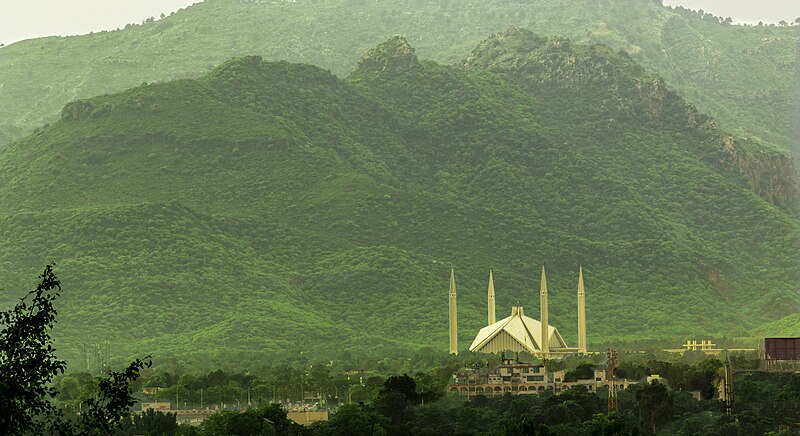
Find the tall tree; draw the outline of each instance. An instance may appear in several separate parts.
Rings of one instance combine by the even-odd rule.
[[[640,416],[646,425],[647,429],[654,433],[657,431],[657,425],[666,421],[671,417],[672,413],[673,400],[665,385],[654,380],[651,384],[644,386],[637,390],[636,394],[636,398],[639,409]]]
[[[0,324],[4,327],[0,331],[0,427],[10,434],[41,433],[49,423],[53,423],[57,413],[50,401],[56,397],[59,392],[50,383],[54,376],[63,373],[66,367],[66,362],[56,358],[49,333],[53,327],[57,313],[52,303],[60,294],[61,289],[59,280],[53,274],[52,265],[48,265],[40,276],[41,280],[36,289],[23,298],[13,309],[0,313]]]
[[[51,432],[63,435],[82,434],[108,434],[127,415],[134,402],[128,384],[137,378],[141,369],[152,364],[147,356],[144,361],[138,359],[122,372],[112,372],[99,384],[100,396],[84,402],[86,409],[77,425],[63,418],[61,411],[55,407],[52,401],[60,394],[51,381],[56,375],[63,374],[66,368],[66,362],[57,358],[50,334],[55,322],[57,312],[53,305],[54,300],[60,295],[61,287],[51,264],[45,267],[36,289],[24,297],[11,310],[0,312],[0,404],[0,427],[6,435],[39,434]]]

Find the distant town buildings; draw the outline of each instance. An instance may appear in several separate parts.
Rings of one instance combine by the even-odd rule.
[[[547,392],[558,394],[565,390],[578,386],[584,386],[589,392],[595,392],[601,388],[609,386],[610,381],[607,377],[606,370],[594,370],[594,378],[569,381],[565,380],[566,371],[562,370],[552,372],[548,371],[544,365],[533,364],[507,359],[500,365],[494,368],[465,368],[454,373],[446,391],[456,393],[469,397],[481,395],[490,397],[506,395],[518,395],[537,394]],[[634,383],[625,379],[616,381],[616,389],[626,389]]]
[[[765,338],[765,344],[764,348],[765,352],[765,360],[770,361],[800,361],[800,338],[794,337],[795,338],[788,337],[790,338],[783,337],[785,338]]]
[[[734,352],[739,352],[744,351],[751,352],[756,350],[754,349],[750,349],[740,348],[736,349],[720,348],[710,340],[701,340],[699,344],[696,340],[691,340],[687,339],[686,343],[682,345],[682,348],[663,349],[663,351],[675,353],[682,353],[688,351],[700,351],[710,355],[716,355],[722,353],[723,351]]]
[[[287,412],[287,418],[293,421],[298,424],[303,425],[309,425],[315,422],[323,421],[327,421],[329,418],[329,412],[326,410],[321,410],[313,411],[308,410],[300,412],[294,411]]]
[[[143,387],[142,389],[142,393],[146,395],[154,395],[158,393],[161,389],[160,387],[156,386],[151,386],[147,387]]]
[[[768,371],[780,371],[795,372],[800,371],[800,338],[796,337],[786,337],[782,338],[765,338],[764,343],[764,368]]]

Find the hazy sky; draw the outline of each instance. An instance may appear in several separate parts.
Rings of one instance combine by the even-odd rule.
[[[129,23],[139,23],[149,17],[157,17],[162,13],[166,14],[201,0],[0,0],[0,43],[9,44],[19,40],[41,36],[85,34],[91,31],[109,30],[124,26]],[[673,5],[681,5],[693,9],[702,9],[718,16],[731,17],[736,22],[756,23],[760,21],[776,23],[781,20],[791,21],[800,16],[800,0],[664,0],[664,4]]]
[[[0,0],[0,43],[9,44],[16,41],[40,36],[85,34],[94,31],[122,28],[129,23],[139,23],[150,17],[158,17],[162,13],[166,14],[202,0]]]
[[[777,23],[782,20],[792,22],[800,16],[800,0],[663,0],[663,4],[674,6],[680,5],[693,10],[701,9],[716,16],[731,17],[735,23],[748,23],[755,24],[761,21],[765,23]]]

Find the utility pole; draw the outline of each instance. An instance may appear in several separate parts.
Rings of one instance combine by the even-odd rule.
[[[616,363],[617,353],[615,349],[608,348],[607,352],[608,362],[607,376],[609,384],[608,399],[608,414],[614,414],[618,413],[618,401],[616,381]]]
[[[82,356],[85,369],[87,372],[91,372],[90,368],[89,367],[89,363],[86,343],[82,343]]]
[[[732,368],[728,354],[726,353],[726,359],[724,369],[724,379],[723,398],[725,409],[726,415],[731,416],[733,412],[733,403],[734,399],[733,386],[733,373]]]

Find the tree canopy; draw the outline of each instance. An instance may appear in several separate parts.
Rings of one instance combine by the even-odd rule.
[[[64,418],[62,410],[53,403],[60,393],[51,382],[56,375],[63,374],[66,368],[66,362],[57,358],[50,333],[55,325],[57,312],[52,303],[60,296],[61,286],[50,264],[45,267],[37,287],[11,309],[0,313],[0,417],[0,428],[8,435],[40,434],[47,432],[63,435],[84,434],[107,435],[128,416],[135,401],[129,388],[129,383],[138,377],[142,368],[150,366],[149,356],[144,361],[137,359],[121,372],[112,371],[99,383],[99,396],[84,401],[85,409],[77,422]]]

